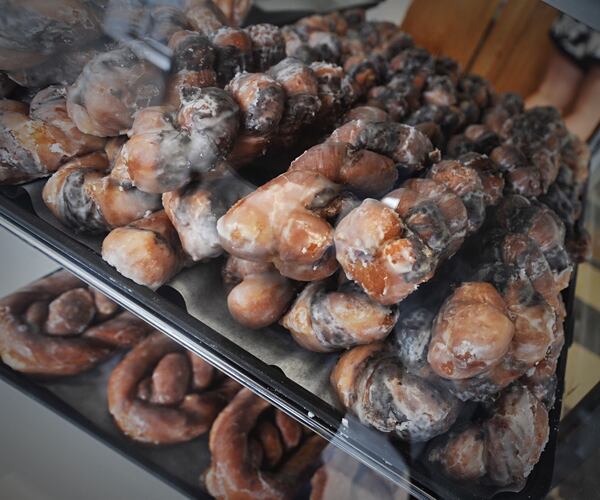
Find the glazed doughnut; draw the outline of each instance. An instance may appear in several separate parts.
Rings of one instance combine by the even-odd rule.
[[[122,147],[120,162],[126,170],[133,184],[141,190],[150,193],[162,193],[179,189],[201,174],[212,169],[229,154],[238,131],[238,106],[229,94],[223,90],[212,87],[184,89],[182,105],[177,112],[170,106],[148,107],[137,114],[130,133],[131,139]]]
[[[249,133],[268,137],[275,132],[283,114],[285,103],[285,95],[283,89],[279,83],[269,76],[263,73],[241,73],[234,77],[229,83],[226,88],[238,104],[240,108],[244,130]]]
[[[481,374],[500,362],[508,352],[515,333],[515,326],[509,315],[507,305],[498,291],[489,283],[473,283],[462,284],[443,305],[434,322],[427,359],[434,372],[442,377],[450,379],[465,379]]]
[[[46,176],[57,170],[59,166],[75,157],[102,149],[106,140],[81,133],[67,115],[64,87],[54,86],[44,89],[35,95],[29,108],[24,104],[15,101],[3,100],[0,105],[0,137],[4,150],[0,163],[0,184],[12,184],[27,181]]]
[[[443,385],[462,400],[486,400],[542,362],[557,366],[551,361],[557,359],[564,343],[562,324],[564,317],[564,307],[548,264],[535,241],[525,235],[500,233],[499,237],[483,238],[483,261],[477,264],[474,280],[484,280],[488,283],[477,282],[464,283],[449,296],[436,314],[435,322],[423,325],[422,339],[428,343],[428,366],[438,376],[447,381]],[[410,340],[410,331],[403,332],[402,327],[396,329],[397,345]],[[428,340],[427,327],[431,333],[431,341]],[[485,256],[485,252],[492,252],[492,256]]]
[[[181,104],[182,94],[187,87],[214,87],[217,83],[217,76],[214,67],[216,59],[215,50],[209,40],[205,36],[189,31],[177,31],[170,37],[168,46],[173,51],[171,68],[172,74],[167,83],[165,103],[176,107]]]
[[[91,368],[107,358],[119,348],[132,346],[142,339],[151,329],[146,323],[126,312],[114,317],[120,308],[104,297],[104,314],[98,307],[97,292],[92,292],[84,283],[65,271],[61,271],[37,281],[0,300],[0,354],[2,361],[16,371],[32,375],[49,376],[60,376],[75,375]],[[106,314],[106,308],[110,302],[110,314]]]
[[[316,117],[316,122],[326,124],[324,125],[335,123],[343,113],[357,98],[356,89],[352,87],[352,82],[348,79],[342,67],[331,63],[323,62],[313,62],[310,66],[317,80],[318,86],[318,94],[321,104]]]
[[[348,351],[341,356],[331,375],[331,382],[343,406],[359,418],[361,422],[374,427],[381,432],[394,433],[402,439],[414,441],[425,441],[447,431],[457,418],[460,405],[459,401],[447,392],[424,379],[407,372],[393,355],[386,351],[382,343],[373,343],[368,345],[356,347]]]
[[[135,188],[125,188],[107,175],[108,163],[106,155],[99,153],[93,153],[68,162],[52,175],[43,188],[42,195],[44,202],[56,218],[69,227],[81,232],[105,232],[115,227],[124,226],[161,208],[159,196],[141,192]]]
[[[133,222],[128,225],[114,229],[107,235],[102,244],[102,257],[107,263],[116,268],[119,273],[139,284],[144,285],[154,290],[166,283],[186,265],[187,260],[182,248],[177,232],[164,211],[159,211]]]
[[[108,407],[119,429],[129,437],[137,441],[156,445],[181,443],[195,438],[207,432],[217,415],[240,388],[237,382],[215,373],[215,369],[162,334],[155,332],[130,351],[114,369],[108,381]]]
[[[296,280],[307,281],[325,278],[333,274],[337,267],[333,249],[333,229],[324,217],[329,209],[335,211],[334,203],[340,191],[340,187],[314,172],[292,171],[280,175],[236,203],[216,224],[223,249],[234,256],[259,262],[272,262],[282,275]]]
[[[67,100],[67,108],[69,115],[79,130],[85,133],[102,137],[119,135],[127,132],[133,123],[135,113],[141,109],[158,104],[162,100],[164,76],[157,68],[148,62],[141,60],[128,48],[120,48],[95,56],[84,68],[78,79],[68,91]]]
[[[256,24],[248,26],[245,30],[252,41],[253,63],[253,67],[256,72],[264,72],[281,61],[286,57],[285,41],[279,28],[271,24]]]
[[[497,215],[497,220],[500,226],[510,232],[526,235],[537,243],[553,273],[555,282],[559,291],[564,289],[568,286],[573,269],[573,265],[565,247],[565,226],[554,211],[542,203],[534,200],[530,201],[522,196],[514,195],[505,198],[499,207]]]
[[[312,70],[298,59],[288,57],[268,69],[268,74],[282,86],[285,92],[286,104],[279,126],[279,134],[285,137],[297,132],[305,125],[310,124],[315,118],[321,106],[321,102],[319,98],[319,85],[317,79]]]
[[[294,287],[292,282],[283,276],[269,263],[253,262],[230,256],[227,260],[223,270],[223,279],[226,287],[230,289],[227,299],[227,303],[230,314],[241,324],[249,328],[256,329],[264,327],[274,323],[279,320],[289,305],[294,295]]]
[[[439,465],[445,474],[457,480],[489,480],[495,485],[512,488],[516,491],[521,489],[545,447],[549,436],[548,414],[542,403],[526,388],[517,384],[507,389],[492,409],[492,416],[482,422],[472,424],[462,431],[451,433],[433,446],[428,455],[430,461]]]
[[[342,219],[335,230],[336,257],[347,276],[360,285],[368,295],[383,304],[392,304],[403,300],[422,283],[430,279],[440,262],[452,256],[461,246],[466,236],[478,230],[483,225],[486,204],[497,203],[503,182],[494,170],[495,166],[484,157],[462,157],[462,162],[445,160],[434,165],[428,173],[429,179],[408,179],[400,188],[389,193],[379,202],[369,198]],[[358,138],[367,129],[365,124],[350,122],[336,131],[337,137],[346,136],[352,141],[359,129]]]
[[[264,400],[253,394],[247,389],[242,389],[219,415],[215,421],[210,432],[209,446],[211,453],[211,465],[205,475],[205,482],[208,492],[217,499],[251,498],[258,499],[282,500],[293,497],[294,493],[310,473],[327,442],[315,435],[306,436],[296,446],[285,446],[283,436],[286,431],[280,431],[281,419],[275,416],[275,426],[270,415],[272,407]],[[288,420],[286,428],[291,424]]]
[[[194,262],[216,257],[220,255],[222,251],[217,232],[217,221],[239,199],[250,192],[250,188],[243,182],[226,170],[221,168],[207,174],[201,182],[193,182],[177,191],[168,192],[163,194],[162,201],[166,213],[178,234],[184,251]]]
[[[312,147],[305,152],[291,163],[289,171],[312,171],[324,176],[333,182],[343,185],[355,194],[366,196],[381,196],[392,189],[398,177],[398,172],[392,159],[374,152],[363,149],[356,149],[348,143],[327,142]]]
[[[221,86],[226,85],[236,74],[251,70],[253,63],[253,55],[252,40],[247,32],[238,28],[226,27],[222,27],[212,34],[211,41],[217,53],[217,59],[216,68],[218,81]]]
[[[333,133],[330,140],[348,142],[358,149],[367,149],[389,157],[399,164],[403,171],[410,174],[423,168],[424,164],[432,158],[436,157],[438,153],[434,151],[432,144],[426,136],[413,127],[394,122],[367,122],[360,120],[356,122],[348,122]],[[349,137],[345,131],[353,127],[356,129],[354,135]]]
[[[312,282],[307,285],[296,299],[290,309],[281,320],[281,324],[288,329],[298,344],[309,350],[319,352],[328,352],[383,340],[393,328],[398,318],[396,308],[384,306],[374,301],[355,286],[348,284],[343,285],[337,290],[328,290],[325,282]]]
[[[390,115],[384,110],[378,107],[364,105],[366,106],[356,106],[346,113],[342,119],[343,123],[351,122],[357,120],[362,120],[366,122],[382,122],[391,121]]]

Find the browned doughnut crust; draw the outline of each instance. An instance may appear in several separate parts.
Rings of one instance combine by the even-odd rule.
[[[383,432],[392,432],[403,439],[413,441],[426,441],[447,431],[457,418],[461,403],[445,390],[424,378],[407,372],[402,366],[399,360],[380,343],[373,343],[369,345],[356,347],[348,351],[341,356],[331,375],[331,382],[342,404],[364,423],[370,425]]]
[[[218,499],[238,500],[247,499],[286,499],[291,497],[317,459],[326,443],[323,439],[315,435],[309,436],[293,450],[287,453],[277,467],[268,471],[262,470],[257,460],[261,455],[251,451],[257,447],[249,438],[261,415],[270,408],[269,403],[255,395],[247,389],[242,389],[220,414],[213,424],[210,434],[211,468],[206,472],[205,481],[209,493]],[[274,427],[269,427],[272,433],[278,430]]]
[[[206,432],[219,412],[239,389],[239,385],[228,379],[216,383],[212,388],[193,388],[191,370],[198,369],[185,358],[185,349],[157,331],[130,351],[111,373],[108,385],[108,403],[110,411],[120,429],[131,438],[142,442],[154,444],[170,444],[188,441]],[[196,365],[204,364],[196,361]]]
[[[294,295],[294,285],[290,280],[284,277],[276,270],[272,264],[247,261],[230,255],[223,269],[223,275],[226,286],[230,287],[227,299],[228,309],[232,316],[241,324],[249,328],[255,329],[264,327],[274,323],[279,320],[289,305]]]
[[[106,155],[99,152],[80,157],[65,164],[51,176],[44,186],[42,194],[44,202],[56,218],[69,227],[82,232],[104,232],[112,228],[126,225],[160,208],[160,196],[142,192],[134,187],[124,187],[108,174],[108,161]]]
[[[226,168],[218,168],[204,176],[202,182],[193,182],[178,190],[164,193],[162,197],[163,205],[166,213],[178,234],[184,251],[194,261],[200,261],[216,257],[222,253],[216,227],[218,218],[222,216],[232,205],[251,190],[247,183],[235,176]]]
[[[328,290],[324,282],[313,282],[308,284],[296,299],[290,309],[281,320],[281,324],[288,330],[299,344],[307,349],[318,352],[328,352],[383,340],[393,328],[398,317],[395,308],[383,306],[371,299],[360,290],[352,286],[343,286],[336,290]]]
[[[113,229],[105,238],[102,245],[102,258],[125,276],[140,284],[156,289],[168,281],[183,268],[187,261],[178,236],[175,229],[164,211],[158,211],[147,217],[138,220],[126,226]]]
[[[90,368],[105,359],[119,347],[128,347],[139,341],[150,329],[146,323],[126,313],[99,324],[94,318],[104,321],[107,316],[98,313],[92,295],[81,281],[64,270],[43,278],[0,300],[0,355],[3,361],[14,369],[31,375],[55,376],[74,375]]]
[[[404,299],[418,288],[420,284],[430,279],[441,262],[455,254],[463,243],[467,235],[479,229],[483,224],[486,205],[499,202],[496,183],[503,181],[494,173],[494,167],[483,157],[469,157],[463,159],[464,163],[446,160],[433,165],[428,174],[428,179],[408,179],[400,188],[389,193],[380,201],[368,199],[343,218],[337,225],[334,237],[337,259],[347,276],[361,286],[368,295],[383,304],[394,304]],[[359,122],[349,122],[333,133],[338,138],[359,142],[360,135],[369,128]]]
[[[218,221],[217,228],[223,248],[231,254],[245,259],[273,263],[280,273],[293,279],[307,281],[326,277],[334,273],[337,267],[333,253],[332,228],[328,222],[318,214],[318,210],[324,210],[336,198],[339,187],[320,175],[311,172],[293,171],[282,174],[239,201]]]
[[[139,59],[130,49],[123,47],[98,55],[86,65],[78,79],[69,90],[67,98],[67,108],[69,115],[78,128],[85,133],[102,137],[119,135],[126,132],[131,127],[136,111],[159,103],[162,98],[164,77],[160,71],[150,63]]]
[[[543,404],[524,386],[517,384],[505,390],[492,409],[491,417],[480,423],[476,422],[460,432],[451,433],[434,444],[427,457],[430,461],[439,465],[445,474],[458,480],[479,480],[484,478],[499,486],[508,487],[517,491],[521,489],[539,459],[548,439],[549,431],[548,414]]]
[[[46,176],[57,170],[60,165],[77,156],[101,150],[106,140],[80,132],[67,114],[65,87],[53,86],[40,91],[33,99],[29,110],[25,104],[16,104],[15,101],[3,100],[0,106],[0,141],[3,153],[0,162],[0,184],[12,184],[22,182]]]

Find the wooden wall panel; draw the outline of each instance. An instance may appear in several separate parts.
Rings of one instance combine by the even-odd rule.
[[[437,55],[444,54],[457,60],[462,68],[485,77],[500,91],[515,91],[525,96],[534,90],[543,74],[546,63],[553,49],[549,34],[549,30],[558,13],[555,9],[538,0],[412,0],[401,28],[413,36],[416,43]]]
[[[437,55],[443,54],[457,60],[462,68],[466,68],[491,22],[501,2],[500,0],[413,0],[402,23],[402,29],[413,36],[417,45],[421,46]]]
[[[549,30],[558,13],[555,9],[538,0],[509,0],[500,13],[488,35],[477,54],[470,69],[474,73],[479,74],[490,80],[498,91],[515,91],[525,96],[534,91],[544,73],[544,69],[553,49],[553,43],[549,36]]]

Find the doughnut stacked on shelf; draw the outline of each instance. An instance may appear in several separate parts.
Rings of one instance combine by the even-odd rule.
[[[144,338],[152,330],[145,322],[124,311],[116,304],[72,275],[64,271],[59,271],[27,286],[0,300],[0,359],[14,370],[28,375],[53,377],[79,374],[90,369],[114,354],[120,349],[131,347]]]
[[[367,424],[407,441],[432,441],[427,458],[452,477],[473,479],[518,489],[543,451],[548,434],[548,411],[553,404],[556,365],[564,342],[562,291],[568,286],[575,261],[584,257],[587,239],[579,219],[590,153],[565,127],[556,109],[525,109],[516,94],[496,94],[484,79],[461,73],[455,61],[426,53],[390,23],[368,23],[360,11],[308,17],[289,27],[257,25],[242,29],[228,25],[227,17],[211,1],[191,2],[178,22],[167,23],[162,33],[173,53],[173,64],[163,90],[163,75],[125,46],[95,57],[67,93],[68,135],[77,127],[91,138],[91,147],[48,160],[15,154],[8,161],[12,183],[48,174],[67,161],[49,180],[44,191],[45,202],[59,219],[76,230],[111,231],[103,242],[102,257],[124,275],[155,290],[191,263],[229,254],[224,271],[230,313],[243,325],[257,329],[279,321],[302,347],[321,353],[351,349],[342,355],[330,378],[343,406]],[[310,147],[282,173],[255,189],[232,173],[230,165],[240,168],[272,148],[290,148],[301,136]],[[240,477],[241,484],[280,486],[277,479],[262,477],[263,454],[257,452],[250,477]],[[21,112],[20,121],[29,120],[17,103],[3,101],[8,111],[0,115],[0,131],[19,138],[4,115]],[[226,497],[228,488],[217,463],[208,475],[209,487]],[[465,413],[475,405],[482,409],[475,422],[465,423]],[[101,104],[110,90],[110,110]],[[55,116],[43,122],[55,127]]]
[[[210,432],[211,469],[202,472],[201,484],[216,498],[231,498],[237,495],[267,495],[271,498],[287,498],[308,482],[311,473],[317,468],[321,453],[328,443],[285,414],[223,374],[202,359],[155,330],[145,322],[122,310],[119,306],[66,271],[58,271],[27,286],[0,300],[0,359],[14,370],[38,378],[75,376],[91,369],[120,351],[131,348],[110,372],[106,388],[108,409],[120,431],[129,438],[140,443],[162,446],[186,443]],[[89,390],[90,379],[83,380]],[[104,415],[103,401],[98,402]]]
[[[556,365],[564,342],[563,323],[565,314],[560,292],[568,286],[574,261],[584,255],[585,237],[578,224],[589,156],[584,145],[568,133],[557,112],[549,107],[524,110],[521,99],[511,94],[496,95],[486,82],[474,76],[460,75],[452,61],[434,58],[419,48],[403,47],[388,65],[388,83],[371,88],[362,106],[348,113],[348,121],[292,163],[290,169],[236,203],[218,222],[217,229],[224,249],[232,256],[275,267],[284,278],[307,283],[280,321],[302,347],[316,351],[334,351],[359,345],[342,356],[331,377],[342,404],[366,424],[410,441],[428,441],[450,430],[472,400],[486,406],[487,416],[472,424],[490,440],[503,436],[506,445],[525,450],[519,458],[487,444],[471,449],[466,441],[457,441],[449,452],[459,454],[464,465],[480,470],[477,480],[519,489],[541,454],[548,436],[548,410],[553,406]],[[430,304],[422,294],[404,303],[421,285],[431,280],[443,293]],[[463,274],[436,277],[437,270],[451,257]],[[535,439],[520,442],[520,419],[533,423]],[[455,458],[438,449],[430,458],[435,463],[451,463]],[[472,461],[495,450],[496,456],[479,465]],[[381,343],[393,330],[394,334],[387,343]]]

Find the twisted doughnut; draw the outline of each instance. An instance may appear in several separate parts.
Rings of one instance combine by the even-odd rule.
[[[108,404],[110,412],[121,431],[136,441],[154,444],[173,444],[191,440],[207,432],[217,415],[240,388],[237,383],[216,373],[215,369],[162,334],[155,332],[130,351],[111,373],[108,384]]]
[[[111,355],[117,348],[134,346],[150,329],[146,323],[130,314],[125,312],[115,316],[119,309],[113,302],[87,287],[84,283],[65,271],[61,271],[41,279],[0,300],[0,356],[5,363],[15,370],[31,375],[54,376],[75,375],[91,368]]]

